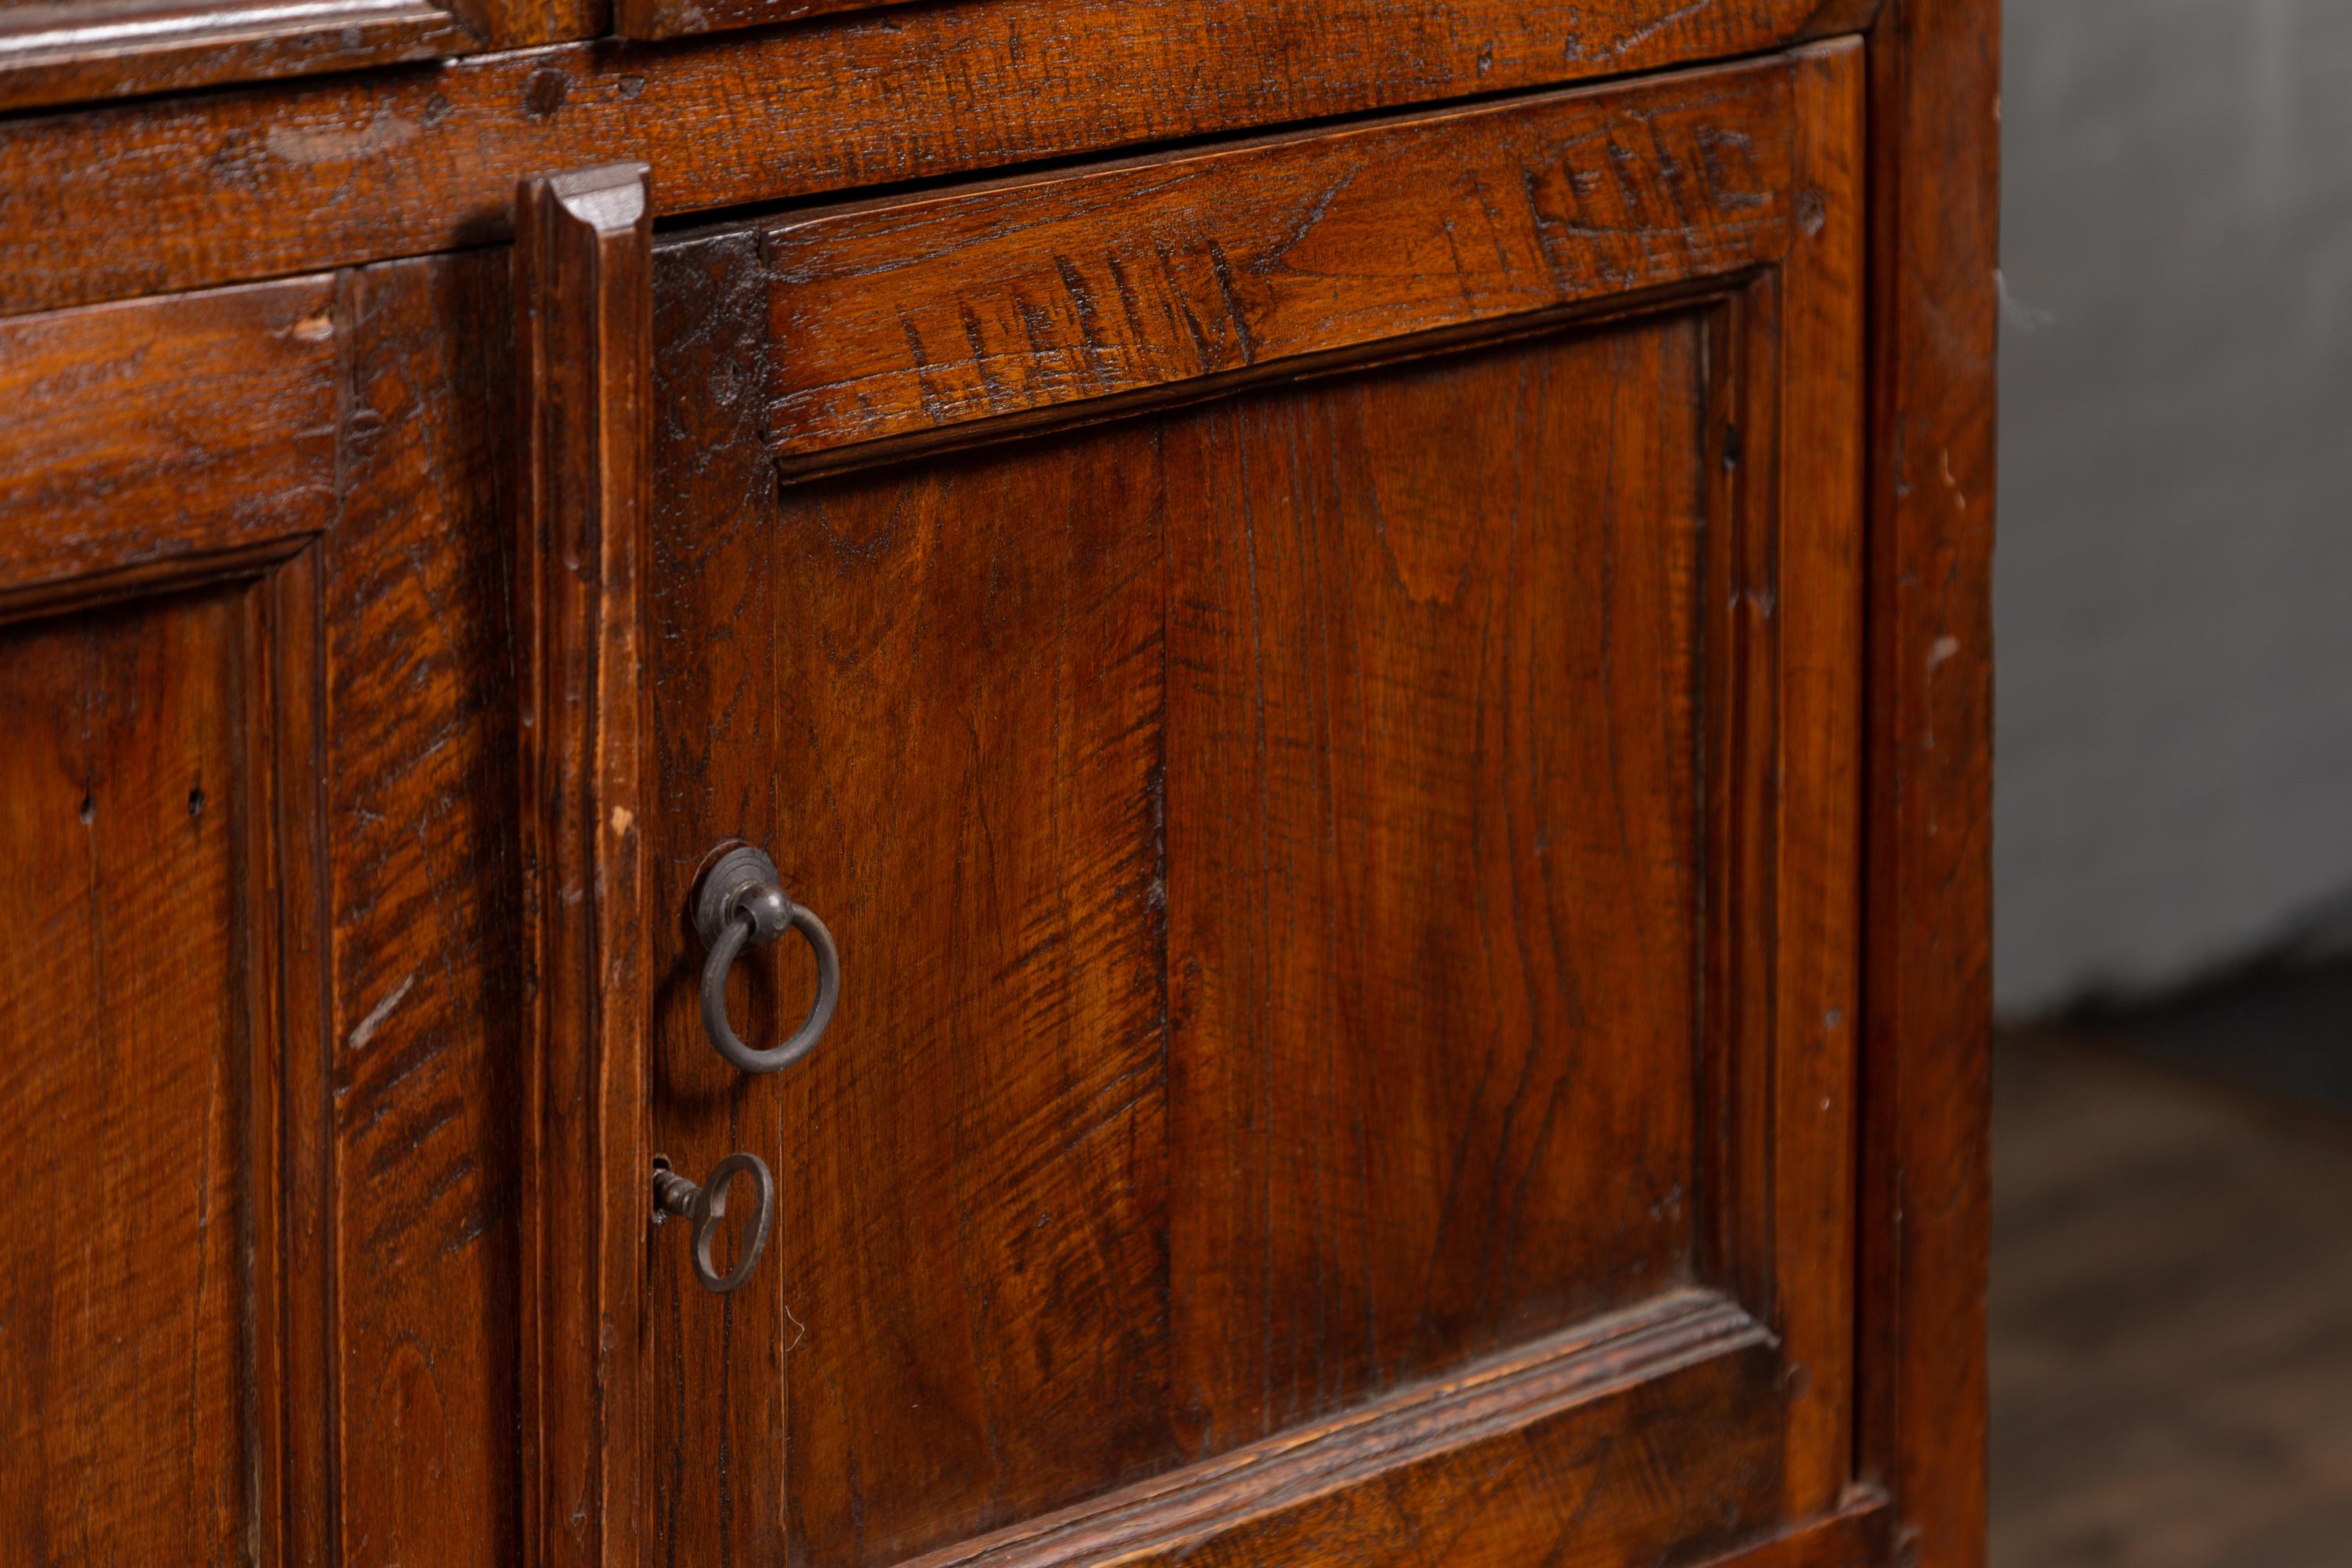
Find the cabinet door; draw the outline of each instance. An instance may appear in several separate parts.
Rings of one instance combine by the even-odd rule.
[[[657,252],[648,655],[653,1148],[687,1172],[749,1149],[773,1166],[779,1214],[762,1269],[723,1300],[697,1287],[683,1242],[653,1247],[648,1449],[655,1550],[684,1563],[1651,1563],[1740,1549],[1835,1510],[1851,1455],[1860,356],[1860,55],[1836,44],[1736,67],[792,216]],[[840,1010],[814,1054],[775,1076],[745,1076],[713,1053],[692,998],[703,954],[686,911],[713,848],[758,843],[839,943]],[[807,951],[790,942],[747,957],[730,984],[734,1026],[772,1044],[808,1006]]]
[[[0,1119],[17,1187],[0,1226],[0,1559],[11,1564],[509,1564],[517,1561],[515,984],[513,731],[498,482],[502,432],[504,258],[477,254],[0,321]]]

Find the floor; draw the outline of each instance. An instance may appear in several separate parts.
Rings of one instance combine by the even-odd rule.
[[[2352,959],[2252,970],[2164,1006],[2086,1020],[2073,1031],[2086,1039],[2159,1058],[2200,1075],[2283,1100],[2332,1104],[2352,1114]]]
[[[2284,1017],[2312,1020],[2311,1008],[2232,1009],[2201,998],[2220,1021],[2201,1029],[2170,1013],[2003,1039],[1996,1061],[1991,1322],[1993,1568],[2346,1568],[2352,1563],[2352,1100],[2337,1101],[2319,1086],[2352,1061],[2352,1010],[2336,1014],[2323,1050],[2264,1045]]]

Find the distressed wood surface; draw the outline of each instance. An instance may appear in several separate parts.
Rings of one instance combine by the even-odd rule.
[[[1871,843],[1865,907],[1864,1163],[1862,1171],[1861,1347],[1870,1375],[1858,1392],[1857,1430],[1863,1470],[1895,1497],[1901,1551],[1923,1568],[1975,1568],[1985,1560],[1985,1297],[1989,1226],[1991,625],[1997,310],[2000,21],[1993,0],[1890,0],[1872,31],[1871,270],[1866,805]]]
[[[737,838],[768,847],[781,858],[788,890],[795,890],[791,847],[806,820],[798,804],[773,798],[778,736],[772,701],[774,473],[759,439],[768,307],[755,233],[742,231],[657,251],[655,461],[656,508],[648,603],[653,762],[646,864],[655,996],[651,1050],[653,1140],[677,1168],[698,1173],[739,1149],[760,1152],[778,1173],[780,1213],[767,1254],[749,1282],[721,1301],[694,1279],[683,1235],[658,1236],[648,1265],[654,1378],[650,1391],[651,1549],[663,1563],[788,1563],[792,1501],[773,1444],[788,1427],[788,1363],[808,1330],[785,1309],[805,1190],[779,1167],[786,1109],[774,1079],[742,1074],[715,1053],[701,1026],[697,986],[705,950],[686,919],[698,873],[713,849]],[[761,1031],[811,996],[814,969],[795,938],[740,961],[730,974],[730,1014],[747,1030]]]
[[[1893,1561],[1888,1542],[1890,1510],[1884,1497],[1863,1489],[1849,1497],[1836,1510],[1763,1542],[1747,1544],[1706,1561],[1695,1568],[1883,1568]]]
[[[918,178],[1762,50],[1851,25],[1858,6],[1809,0],[1701,0],[1667,8],[1652,0],[963,0],[816,20],[720,42],[651,47],[600,44],[453,62],[444,67],[0,121],[0,312],[188,288],[503,240],[516,179],[544,170],[635,159],[660,170],[659,212],[672,215]]]
[[[1792,258],[1782,272],[1779,462],[1768,470],[1780,530],[1772,608],[1778,611],[1779,743],[1773,774],[1777,862],[1770,869],[1776,976],[1771,991],[1772,1102],[1782,1109],[1772,1129],[1772,1226],[1775,1249],[1813,1266],[1780,1271],[1772,1319],[1789,1363],[1790,1458],[1782,1484],[1790,1518],[1835,1508],[1852,1477],[1860,986],[1861,802],[1864,386],[1864,65],[1859,47],[1840,41],[1801,51],[1793,68],[1800,187],[1793,204]]]
[[[257,1362],[278,1355],[278,1051],[257,1002],[256,919],[267,894],[251,878],[267,789],[252,775],[244,593],[221,590],[28,623],[0,633],[0,706],[12,717],[0,758],[0,1121],[26,1195],[0,1231],[1,1506],[12,1559],[30,1564],[110,1561],[217,1561],[278,1537],[278,1452],[257,1425],[278,1380]]]
[[[1069,1568],[1104,1559],[1162,1568],[1186,1563],[1232,1568],[1276,1561],[1407,1567],[1433,1561],[1500,1567],[1572,1551],[1580,1561],[1648,1562],[1708,1532],[1737,1532],[1738,1501],[1761,1511],[1774,1464],[1759,1422],[1726,1423],[1726,1407],[1769,1402],[1772,1368],[1762,1328],[1729,1303],[1697,1291],[1679,1293],[1457,1378],[1444,1379],[1041,1521],[910,1562],[906,1568]],[[1675,1502],[1662,1511],[1622,1478],[1652,1464],[1675,1470]],[[1559,1499],[1559,1510],[1521,1506],[1530,1489]]]
[[[1346,1419],[1696,1279],[1773,1335],[1769,1393],[1680,1372],[1648,1473],[1697,1476],[1741,1521],[1676,1549],[1791,1563],[1981,1562],[1986,569],[1990,481],[1992,26],[1979,0],[1892,0],[1871,40],[1870,419],[1856,416],[1855,181],[1863,128],[1851,47],[1723,73],[1783,74],[1745,134],[1772,159],[1770,220],[1655,214],[1712,186],[1707,103],[1615,120],[1607,177],[1532,201],[1498,250],[1475,183],[1500,189],[1508,139],[1433,129],[1567,112],[1583,94],[1425,115],[1421,162],[1344,184],[1313,163],[1394,128],[1360,125],[1171,159],[1185,182],[1158,193],[1133,167],[773,218],[679,245],[662,268],[648,1116],[690,1168],[740,1146],[767,1152],[783,1217],[761,1278],[726,1304],[694,1287],[678,1247],[638,1255],[647,1548],[697,1560],[882,1562],[1040,1520]],[[0,310],[165,288],[201,292],[0,324],[0,684],[75,677],[44,649],[163,638],[184,676],[142,655],[140,755],[112,775],[225,743],[242,837],[186,879],[192,900],[230,889],[212,947],[171,952],[174,1068],[269,1054],[282,1113],[216,1122],[283,1218],[220,1252],[212,1230],[157,1246],[268,1299],[222,1373],[215,1283],[179,1296],[159,1350],[69,1376],[65,1338],[16,1448],[100,1488],[118,1461],[70,1397],[131,1377],[229,1469],[173,1477],[168,1515],[43,1514],[49,1559],[203,1555],[202,1541],[285,1560],[512,1563],[571,1516],[525,1519],[511,302],[502,250],[213,287],[507,235],[518,174],[651,152],[680,213],[1315,119],[1763,47],[1851,25],[1869,7],[898,5],[659,52],[624,44],[0,121]],[[1192,1543],[1232,1559],[1425,1546],[1432,1520],[1465,1520],[1463,1552],[1568,1540],[1519,1506],[1539,1472],[1600,1482],[1587,1555],[1656,1554],[1622,1466],[1584,1444],[1605,1402],[1564,1405],[1536,1441],[1450,1437],[1377,1489],[1235,1497]],[[716,1067],[691,1017],[697,943],[677,917],[702,853],[740,833],[844,933],[849,982],[835,1035],[801,1074],[748,1085]],[[1554,766],[1562,691],[1685,673],[1684,773]],[[97,875],[38,778],[11,789],[6,839],[44,894]],[[777,488],[768,439],[913,451],[948,426],[978,452]],[[1512,647],[1547,647],[1508,593],[1610,606],[1544,683],[1496,674]],[[1430,910],[1452,908],[1500,969],[1449,1010]],[[744,965],[738,1013],[779,1027],[805,1000],[805,957]],[[972,362],[929,407],[898,314]],[[1689,1168],[1672,1184],[1578,1195],[1575,1159]],[[1593,1042],[1693,1009],[1685,1065]],[[1513,874],[1491,887],[1450,860],[1471,804]],[[88,1015],[119,1033],[158,1017],[135,973]],[[868,406],[789,365],[845,364],[895,385]],[[1871,528],[1866,600],[1848,500],[1865,437]],[[858,342],[768,279],[839,288]],[[1843,1505],[1858,1455],[1904,1532]],[[1652,825],[1612,851],[1593,825],[1605,794]],[[1855,648],[1868,649],[1867,769],[1854,780]],[[1135,416],[1087,433],[1005,438],[1019,423]],[[1691,993],[1658,981],[1682,917]],[[642,1201],[635,1156],[609,1160],[614,1203]],[[1626,877],[1706,885],[1654,909]],[[1872,854],[1862,896],[1853,800],[1866,784]],[[1705,519],[1612,534],[1641,505]],[[173,1188],[155,1223],[179,1226],[203,1182]],[[1595,960],[1577,899],[1613,910]],[[183,1096],[154,1162],[199,1127]]]
[[[531,179],[517,194],[520,227],[515,250],[515,351],[521,467],[514,563],[526,1006],[521,1318],[525,1561],[551,1567],[635,1561],[643,1523],[646,1264],[652,1151],[647,1139],[646,910],[640,853],[645,710],[640,683],[645,529],[648,505],[652,323],[650,187],[644,166],[623,164]]]
[[[769,730],[779,742],[713,744],[681,714],[697,775],[766,767],[786,884],[835,924],[850,980],[827,1047],[780,1082],[790,1436],[733,1452],[738,1470],[784,1466],[795,1550],[877,1563],[1308,1422],[1687,1279],[1693,1261],[1690,974],[1696,964],[1693,669],[1701,458],[1687,416],[1698,341],[1686,322],[1538,356],[1502,352],[1296,397],[1225,404],[906,476],[793,488],[773,523],[774,668],[738,694],[727,734]],[[1535,1529],[1528,1470],[1485,1497],[1500,1542]],[[1603,543],[1563,508],[1607,484],[1612,448],[1628,467]],[[805,983],[785,975],[746,1013],[777,1028]],[[1486,440],[1432,472],[1430,437],[1485,428]],[[708,1464],[719,1412],[688,1409],[688,1452]],[[1476,473],[1502,497],[1482,524],[1461,485]],[[1617,561],[1607,587],[1580,571],[1588,551]],[[721,1110],[707,1098],[659,1113],[674,1122]],[[1579,418],[1602,387],[1614,417]]]
[[[1088,1496],[1163,1499],[1101,1528],[1147,1557],[1172,1507],[1208,1521],[1180,1545],[1244,1559],[1426,1552],[1435,1518],[1463,1516],[1465,1561],[1559,1549],[1612,1563],[1774,1536],[1843,1497],[1852,1279],[1853,1004],[1860,494],[1860,52],[1852,46],[1723,73],[1722,103],[1768,80],[1748,142],[1780,149],[1748,260],[1721,275],[1694,245],[1685,296],[1600,290],[1584,325],[1540,293],[1456,342],[1460,293],[1406,274],[1452,266],[1409,249],[1384,273],[1371,223],[1335,227],[1320,306],[1333,320],[1386,300],[1365,360],[1307,379],[1198,354],[1191,334],[1128,324],[1172,407],[1070,395],[1047,409],[1087,428],[983,435],[972,449],[774,485],[761,407],[800,363],[852,352],[866,325],[840,311],[792,314],[766,224],[663,250],[653,705],[661,777],[656,1129],[699,1157],[775,1139],[782,1300],[749,1292],[741,1324],[717,1318],[657,1259],[658,1520],[670,1551],[877,1563],[998,1548]],[[1222,1463],[1698,1283],[1725,1290],[1773,1331],[1766,1401],[1705,1381],[1686,1388],[1728,1469],[1674,1437],[1654,1457],[1718,1506],[1705,1526],[1673,1487],[1562,1521],[1538,1475],[1589,1462],[1611,1417],[1564,1412],[1530,1447],[1413,1447],[1294,1508],[1282,1482],[1192,1492]],[[761,841],[843,943],[843,1009],[815,1056],[770,1084],[730,1081],[690,1018],[698,947],[678,914],[707,850],[735,834]],[[1056,279],[1057,230],[1007,216],[1090,211],[1080,169],[1038,182],[828,215],[867,237],[957,221],[958,200],[1002,225],[1001,272]],[[1248,237],[1265,182],[1181,157],[1197,228]],[[805,962],[789,947],[746,967],[735,1005],[765,1034],[805,1005]],[[1406,222],[1456,210],[1457,164],[1363,157]],[[1682,144],[1666,136],[1608,164],[1633,191]],[[919,384],[898,379],[885,427],[929,429]],[[1086,344],[1073,313],[1031,345]],[[1371,126],[1326,133],[1334,146],[1382,147]]]
[[[306,0],[300,4],[215,4],[202,0],[101,0],[97,5],[68,0],[55,4],[0,5],[0,110],[20,110],[464,55],[482,47],[474,33],[428,0]]]
[[[773,298],[771,440],[786,456],[980,419],[1013,416],[1428,331],[1729,273],[1778,254],[1786,242],[1790,156],[1790,71],[1770,62],[1181,157],[779,223],[765,233]]]
[[[604,37],[611,31],[614,7],[611,0],[446,0],[449,9],[467,30],[483,40],[488,48],[517,52],[529,47]]]
[[[1175,1378],[1192,1448],[1264,1434],[1667,1289],[1699,1269],[1692,1174],[1700,1157],[1697,973],[1702,965],[1701,647],[1722,629],[1700,603],[1707,500],[1704,317],[1682,312],[1614,329],[1441,358],[1202,409],[1073,459],[1128,472],[1141,500],[1169,506],[1164,758],[1170,1154],[1181,1179],[1172,1204]]]
[[[326,674],[315,764],[329,875],[309,898],[319,917],[289,931],[318,946],[331,974],[316,1034],[331,1068],[339,1183],[324,1196],[339,1293],[307,1351],[336,1369],[334,1399],[305,1415],[334,1424],[337,1458],[331,1487],[341,1562],[504,1565],[520,1561],[517,1384],[520,1074],[523,1048],[510,574],[514,481],[508,258],[489,253],[365,268],[349,277],[338,312],[348,365],[342,431],[344,502],[320,549],[321,582],[295,607],[323,628]]]
[[[772,25],[819,16],[915,3],[911,0],[620,0],[615,8],[615,30],[624,37],[650,39],[683,37],[700,33]]]
[[[74,582],[86,593],[97,578],[184,572],[194,559],[274,547],[327,526],[336,500],[336,356],[331,279],[312,277],[134,305],[0,321],[0,605]]]
[[[237,1508],[268,1560],[514,1561],[514,1218],[513,768],[500,498],[507,362],[503,258],[472,258],[110,307],[12,323],[35,394],[13,407],[5,609],[33,637],[86,601],[120,601],[123,626],[175,626],[188,594],[232,595],[241,641],[228,668],[193,644],[165,658],[192,687],[147,691],[141,742],[162,759],[226,710],[239,748],[196,818],[244,835],[233,914],[216,933],[241,955],[231,991],[194,955],[173,976],[175,1026],[224,1006],[275,1051],[277,1080],[238,1130],[262,1187],[216,1221],[233,1234],[247,1213],[252,1289],[276,1292],[243,1331],[253,1426],[239,1435],[257,1490]],[[43,1394],[49,1429],[79,1430],[92,1380]],[[37,789],[7,830],[7,851],[50,850]],[[143,1110],[159,1159],[175,1151],[173,1119]],[[45,721],[81,722],[61,696],[26,705]],[[144,1027],[128,997],[91,1026]]]

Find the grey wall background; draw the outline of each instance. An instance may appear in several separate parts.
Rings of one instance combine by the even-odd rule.
[[[2008,1015],[2042,1011],[2083,995],[2165,990],[2288,938],[2352,890],[2352,0],[2010,0],[2005,14],[2001,471],[1997,566],[1996,994]]]

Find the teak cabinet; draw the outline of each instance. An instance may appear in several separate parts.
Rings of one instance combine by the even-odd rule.
[[[1981,1562],[1986,866],[1995,13],[1980,1],[929,0],[896,5],[624,2],[616,6],[42,13],[1,25],[0,442],[0,1123],[19,1152],[19,1200],[0,1229],[0,1533],[8,1561],[378,1564],[1574,1564],[1970,1568]]]

